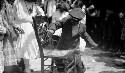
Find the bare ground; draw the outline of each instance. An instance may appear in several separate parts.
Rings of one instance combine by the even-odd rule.
[[[89,48],[86,48],[84,52],[81,52],[82,58],[83,63],[84,63],[86,68],[86,72],[84,73],[125,73],[125,68],[123,67],[123,63],[125,63],[125,60],[117,57],[110,52],[101,50],[99,49],[93,49],[93,50]],[[35,62],[33,67],[39,71],[33,72],[34,73],[40,73],[40,59],[36,60]],[[39,62],[36,63],[37,60]],[[33,65],[33,60],[32,63]]]
[[[99,48],[95,49],[86,48],[84,52],[81,52],[82,57],[81,57],[84,64],[86,68],[86,72],[84,73],[125,73],[125,66],[122,64],[125,63],[125,61],[125,60],[118,57],[117,57],[110,52],[98,49]],[[34,71],[34,72],[31,73],[40,73],[40,59],[35,59],[37,60],[31,60],[31,69],[35,70]],[[50,64],[50,61],[49,61],[47,62],[46,63],[46,64]]]
[[[121,59],[117,57],[110,52],[106,51],[108,52],[100,50],[99,49],[93,50],[89,48],[87,48],[83,54],[82,52],[82,60],[85,65],[85,66],[87,69],[85,73],[125,73],[125,68],[123,68],[123,63],[125,63],[125,60],[123,59]]]

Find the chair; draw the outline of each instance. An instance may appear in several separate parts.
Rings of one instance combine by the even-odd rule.
[[[76,57],[79,53],[80,52],[78,48],[78,44],[76,48],[67,50],[61,50],[55,49],[57,42],[58,44],[59,37],[57,36],[52,36],[50,37],[47,33],[47,28],[45,29],[41,29],[42,32],[40,34],[39,31],[37,28],[38,28],[40,23],[38,24],[37,25],[38,20],[35,19],[37,18],[33,18],[34,27],[33,25],[35,32],[36,36],[39,47],[41,50],[40,50],[41,52],[39,53],[43,53],[41,55],[41,73],[45,73],[43,72],[47,71],[47,68],[51,68],[51,71],[48,72],[52,73],[56,73],[54,71],[54,67],[55,69],[59,68],[63,68],[62,66],[55,66],[54,64],[56,63],[55,59],[62,59],[65,66],[64,65],[64,73],[71,73],[71,71],[74,71],[74,73],[77,73],[76,62]],[[45,61],[49,58],[53,59],[52,60],[52,61],[51,65],[45,65],[43,61]],[[45,69],[44,71],[44,66],[49,66]],[[42,42],[41,40],[42,37]],[[70,63],[69,61],[70,59]],[[46,59],[43,59],[44,58]]]

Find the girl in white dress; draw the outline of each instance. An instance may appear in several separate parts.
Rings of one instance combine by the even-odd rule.
[[[20,42],[18,46],[19,48],[20,46],[19,54],[19,58],[23,58],[24,59],[25,67],[25,72],[27,73],[31,73],[30,68],[29,70],[30,65],[29,67],[29,61],[30,59],[34,59],[38,57],[39,55],[39,49],[35,34],[34,30],[32,26],[33,22],[32,17],[36,15],[37,14],[41,14],[39,15],[45,16],[43,10],[36,4],[35,3],[37,2],[33,1],[35,2],[29,2],[30,0],[29,1],[25,0],[16,0],[15,3],[15,4],[17,8],[17,17],[18,17],[16,21],[16,24],[20,26],[24,31],[24,34],[20,35]]]

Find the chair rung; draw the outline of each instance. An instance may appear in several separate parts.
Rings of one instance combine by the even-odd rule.
[[[61,66],[55,66],[47,65],[43,65],[45,66],[49,66],[47,68],[51,67],[56,68],[65,68]]]
[[[67,67],[69,68],[74,62],[74,59]]]
[[[46,71],[51,71],[49,70],[43,70]]]
[[[43,61],[45,61],[49,58],[47,58]]]
[[[71,67],[67,72],[68,73],[70,73],[75,66],[75,65]]]
[[[54,68],[63,68],[65,67],[59,66],[51,66]]]
[[[50,65],[43,65],[46,66],[52,66]]]
[[[50,69],[50,66],[46,68],[45,70],[46,72],[49,67]]]

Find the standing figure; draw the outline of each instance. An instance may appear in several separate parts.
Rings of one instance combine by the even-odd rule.
[[[3,49],[3,42],[4,36],[6,33],[6,28],[4,26],[3,16],[1,15],[3,15],[2,10],[1,10],[3,5],[1,1],[0,4],[1,2],[0,9],[0,73],[2,73],[4,70],[4,56],[3,52],[4,54]]]
[[[45,16],[44,11],[36,4],[36,0],[17,0],[15,1],[15,5],[17,8],[17,20],[15,21],[18,26],[19,24],[20,28],[22,28],[24,30],[24,34],[21,34],[20,37],[21,38],[20,41],[19,48],[20,46],[19,54],[19,58],[23,58],[24,60],[25,68],[25,72],[27,73],[31,73],[30,66],[30,59],[34,59],[39,57],[39,49],[35,34],[33,27],[33,21],[32,17],[36,16],[36,14],[38,14],[44,16]]]
[[[17,66],[17,52],[16,43],[18,39],[18,37],[19,33],[18,35],[19,28],[16,26],[14,20],[15,22],[16,15],[15,17],[16,10],[15,6],[13,4],[14,0],[6,0],[8,1],[4,0],[3,2],[4,2],[3,6],[4,5],[1,11],[2,15],[2,18],[3,24],[6,30],[6,34],[4,35],[3,44],[4,59],[4,73],[12,73],[16,72],[20,73],[20,71],[18,67]]]
[[[122,30],[121,39],[123,42],[124,47],[123,52],[125,49],[125,13],[121,12],[120,14],[119,12],[120,21],[122,25]]]
[[[44,11],[45,13],[48,17],[49,18],[52,16],[53,12],[57,11],[56,10],[56,1],[54,0],[45,0],[44,3]]]

